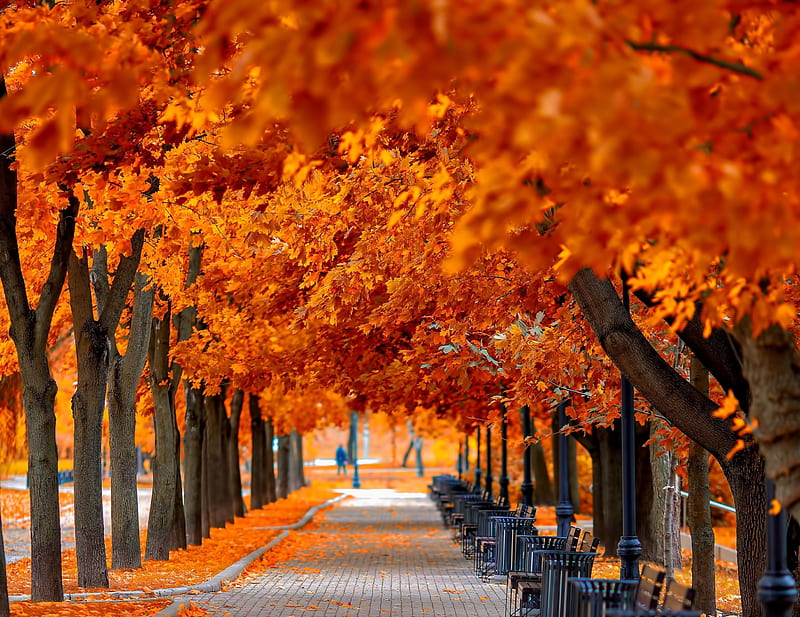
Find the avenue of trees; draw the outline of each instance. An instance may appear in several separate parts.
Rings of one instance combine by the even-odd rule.
[[[693,450],[695,463],[713,455],[727,477],[737,510],[738,544],[749,548],[739,570],[744,615],[759,615],[755,588],[765,566],[765,477],[773,478],[781,507],[800,520],[800,385],[798,381],[796,248],[799,244],[797,77],[800,13],[792,3],[730,1],[604,3],[591,0],[361,3],[222,0],[91,2],[4,2],[0,39],[0,273],[5,301],[0,349],[3,371],[21,392],[27,432],[32,523],[32,597],[38,601],[62,599],[53,362],[74,361],[76,547],[80,586],[107,586],[99,465],[103,413],[107,404],[112,448],[112,568],[136,567],[141,563],[135,503],[135,414],[153,413],[156,437],[155,480],[145,558],[167,559],[168,549],[199,542],[210,528],[243,513],[235,439],[246,408],[252,432],[254,505],[284,493],[296,472],[271,480],[271,437],[280,434],[279,467],[318,421],[343,424],[350,413],[382,410],[413,417],[418,428],[442,417],[464,431],[527,404],[543,426],[556,402],[572,391],[571,425],[597,462],[614,458],[620,370],[636,387],[643,438]],[[72,347],[68,360],[52,350],[66,338]],[[622,299],[624,285],[633,295],[630,311]]]

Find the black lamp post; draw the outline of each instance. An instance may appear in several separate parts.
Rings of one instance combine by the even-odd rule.
[[[456,468],[458,475],[458,480],[461,481],[462,479],[462,471],[463,443],[459,442],[458,456],[457,459]]]
[[[352,483],[352,488],[360,488],[360,482],[358,464],[358,412],[354,411],[351,414],[351,424],[354,428],[353,451],[353,461],[354,473]]]
[[[485,488],[489,495],[489,499],[493,499],[493,480],[494,480],[492,472],[492,455],[491,432],[491,426],[487,426],[486,431],[486,465]]]
[[[463,470],[465,474],[469,472],[470,465],[469,458],[469,433],[467,433],[465,437],[464,448],[464,463]]]
[[[504,406],[501,425],[501,474],[499,480],[499,496],[505,503],[509,503],[509,493],[508,491],[509,479],[507,471],[507,422],[506,409]]]
[[[569,456],[567,440],[567,436],[563,431],[567,424],[566,409],[569,404],[569,400],[562,400],[557,407],[559,432],[558,436],[559,452],[559,501],[555,509],[557,520],[557,535],[563,537],[568,534],[574,511],[570,498],[569,481]]]
[[[792,576],[787,567],[787,538],[786,534],[787,518],[785,510],[783,508],[776,514],[767,514],[767,568],[759,583],[757,597],[764,607],[764,617],[789,617],[792,612],[792,608],[797,598],[797,590]],[[767,500],[770,505],[775,496],[775,486],[771,480],[766,480]]]
[[[623,373],[621,380],[621,414],[622,470],[623,524],[622,535],[617,546],[617,553],[621,560],[620,579],[634,580],[640,577],[638,560],[642,552],[641,545],[636,533],[635,441],[634,410],[634,397],[633,386]],[[630,308],[627,284],[623,280],[623,303],[626,309]]]
[[[533,485],[531,477],[531,461],[532,453],[527,443],[523,455],[523,481],[521,486],[522,500],[524,506],[533,506]],[[530,410],[528,406],[524,405],[520,410],[522,422],[523,438],[531,437],[531,425]]]
[[[476,457],[474,475],[474,493],[480,493],[481,489],[481,478],[482,474],[480,458],[481,450],[481,430],[480,426],[476,426]]]

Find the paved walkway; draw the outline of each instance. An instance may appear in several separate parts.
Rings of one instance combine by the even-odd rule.
[[[324,513],[324,521],[313,529],[299,532],[313,539],[313,548],[300,552],[294,560],[281,564],[243,586],[221,593],[190,595],[180,600],[196,603],[216,616],[243,617],[353,617],[461,617],[499,617],[503,615],[505,585],[480,582],[472,573],[471,565],[451,542],[432,503],[424,495],[398,493],[388,490],[352,490],[354,496]]]

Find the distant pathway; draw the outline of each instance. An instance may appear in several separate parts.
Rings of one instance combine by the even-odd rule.
[[[214,616],[247,617],[383,617],[499,617],[503,615],[505,586],[480,582],[472,573],[471,565],[450,542],[449,535],[441,526],[441,519],[430,501],[424,495],[395,493],[389,490],[353,490],[355,498],[346,500],[325,513],[325,521],[315,528],[301,533],[313,541],[312,548],[303,551],[292,561],[279,565],[240,588],[221,593],[192,595],[184,598],[212,611]]]

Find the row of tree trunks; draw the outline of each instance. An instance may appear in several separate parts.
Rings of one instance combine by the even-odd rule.
[[[260,407],[259,397],[251,394],[249,398],[249,408],[251,420],[252,449],[251,470],[251,509],[257,509],[277,500],[272,444],[274,436],[273,426],[270,420],[264,420]]]

